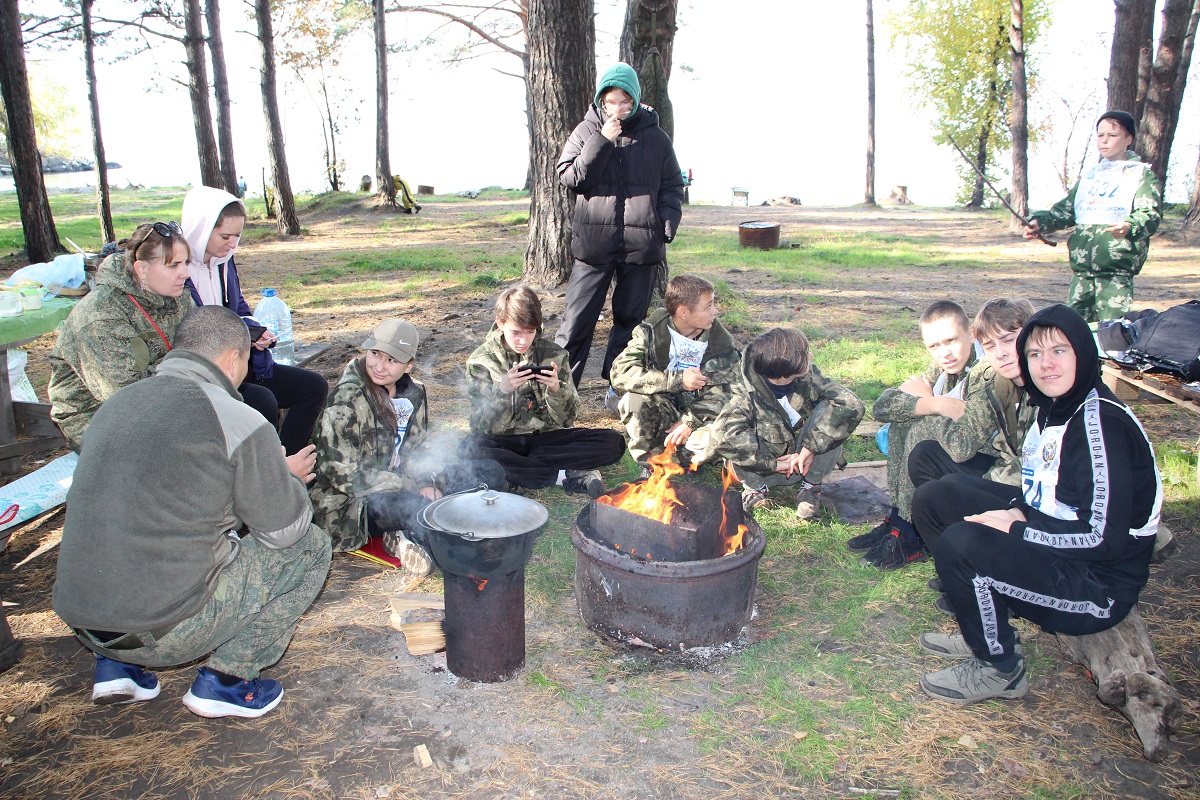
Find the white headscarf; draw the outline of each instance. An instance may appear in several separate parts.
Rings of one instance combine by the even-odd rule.
[[[223,294],[218,267],[228,261],[236,250],[236,245],[226,257],[209,259],[205,264],[205,255],[208,243],[220,212],[232,202],[244,206],[237,197],[223,190],[201,185],[188,191],[183,203],[181,226],[191,249],[191,260],[188,266],[190,276],[200,295],[202,303],[206,305],[221,305]]]

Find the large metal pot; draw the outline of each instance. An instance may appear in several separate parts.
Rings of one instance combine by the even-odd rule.
[[[430,549],[439,567],[450,574],[481,579],[490,579],[509,574],[524,566],[531,552],[535,535],[548,519],[548,512],[539,502],[513,494],[485,489],[448,495],[422,508],[417,515],[418,522],[430,531],[429,541]]]

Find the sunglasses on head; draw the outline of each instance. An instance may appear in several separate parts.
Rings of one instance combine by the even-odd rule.
[[[179,224],[173,220],[169,222],[155,222],[150,225],[151,230],[146,233],[133,249],[133,259],[137,260],[137,251],[145,242],[151,232],[157,233],[162,237],[168,239],[175,235],[182,236],[183,232]]]

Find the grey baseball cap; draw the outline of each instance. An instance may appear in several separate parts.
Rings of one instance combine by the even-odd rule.
[[[387,354],[398,361],[405,362],[413,360],[416,354],[419,342],[419,336],[416,328],[410,323],[400,319],[388,319],[380,323],[362,345],[364,350],[376,350]]]

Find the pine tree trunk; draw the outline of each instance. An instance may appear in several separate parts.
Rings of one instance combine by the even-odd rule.
[[[378,195],[382,201],[393,207],[396,207],[396,190],[390,165],[389,144],[387,52],[385,4],[383,0],[373,0],[375,50],[376,55],[376,150]]]
[[[291,188],[278,105],[272,20],[271,15],[271,0],[255,0],[255,12],[262,57],[260,86],[267,125],[268,152],[275,191],[278,231],[288,235],[300,235],[300,229]]]
[[[1012,65],[1013,96],[1012,100],[1011,123],[1012,154],[1013,160],[1011,205],[1018,215],[1010,216],[1009,232],[1021,234],[1026,226],[1021,217],[1028,217],[1028,110],[1024,39],[1024,0],[1011,0],[1011,23],[1009,31]]]
[[[1182,101],[1191,64],[1198,24],[1200,24],[1200,0],[1196,0],[1189,18],[1188,25],[1182,42],[1180,61],[1173,93],[1171,114],[1174,126],[1178,123]]]
[[[867,30],[867,104],[868,108],[867,123],[866,179],[865,186],[864,203],[869,206],[876,206],[875,189],[875,72],[873,16],[873,0],[866,0]]]
[[[976,178],[970,201],[967,207],[973,209],[982,209],[984,193],[984,182],[981,174],[986,174],[988,154],[989,124],[981,127],[977,142],[976,165],[979,169]]]
[[[186,33],[184,41],[189,82],[188,86],[192,109],[202,183],[207,186],[222,188],[223,184],[208,95],[209,91],[204,46],[205,40],[202,24],[200,0],[184,0]]]
[[[1136,150],[1145,161],[1149,162],[1154,173],[1165,185],[1171,147],[1177,120],[1172,112],[1180,106],[1175,95],[1182,60],[1184,40],[1195,0],[1166,0],[1162,13],[1163,23],[1159,40],[1159,46],[1146,96],[1146,102],[1137,136]]]
[[[85,68],[89,105],[97,183],[97,210],[101,225],[102,242],[106,243],[116,241],[113,224],[107,170],[107,164],[101,129],[94,51],[94,42],[91,21],[91,10],[95,0],[81,0],[80,5],[85,62]]]
[[[14,182],[19,206],[27,256],[31,263],[50,261],[62,248],[55,229],[41,170],[41,158],[38,150],[24,54],[24,46],[17,0],[0,3],[0,92],[8,117],[7,136]]]
[[[526,67],[527,94],[534,123],[530,146],[532,177],[529,235],[525,256],[524,279],[534,286],[555,286],[566,280],[571,270],[570,238],[571,194],[560,182],[555,165],[570,132],[583,117],[590,104],[596,84],[594,10],[593,0],[528,0]]]
[[[676,19],[678,0],[628,0],[625,19],[619,46],[619,59],[639,70],[651,47],[657,47],[662,60],[663,69],[668,82],[671,74],[673,47],[673,42],[677,29]]]
[[[213,88],[216,99],[217,117],[217,133],[219,149],[219,164],[225,190],[236,196],[238,192],[238,178],[234,160],[231,107],[220,23],[219,0],[206,0],[206,11],[209,36],[209,47],[213,70]]]
[[[1132,111],[1135,107],[1138,94],[1138,70],[1145,17],[1153,18],[1154,0],[1115,0],[1116,12],[1108,78],[1108,109]]]
[[[1200,228],[1200,158],[1198,156],[1195,177],[1193,183],[1192,192],[1190,197],[1189,208],[1184,218],[1183,223],[1183,228]],[[1200,467],[1198,467],[1198,474],[1200,474]]]
[[[1137,91],[1133,109],[1128,109],[1133,115],[1136,120],[1141,120],[1143,113],[1154,61],[1153,38],[1156,0],[1146,0],[1148,7],[1142,17],[1142,27],[1141,31],[1137,70]]]

